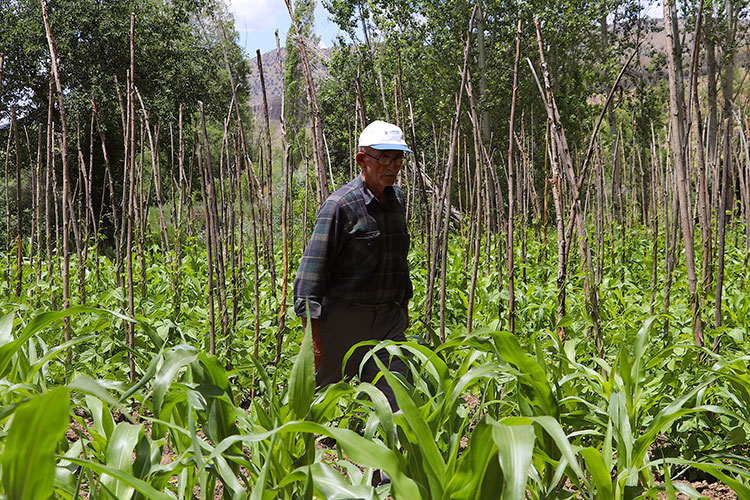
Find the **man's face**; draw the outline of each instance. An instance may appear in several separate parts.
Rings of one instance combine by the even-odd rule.
[[[378,150],[367,147],[364,151],[357,152],[356,159],[362,170],[364,180],[368,187],[377,195],[381,195],[387,186],[392,186],[395,182],[402,165],[403,161],[404,152],[399,150]]]

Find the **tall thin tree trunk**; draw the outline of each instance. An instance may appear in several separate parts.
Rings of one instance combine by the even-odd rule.
[[[178,200],[176,217],[175,238],[175,253],[174,266],[175,282],[173,299],[175,319],[179,320],[181,309],[181,290],[182,256],[183,226],[185,202],[185,187],[187,183],[184,166],[184,140],[183,117],[183,105],[180,103],[178,111]]]
[[[715,164],[716,160],[717,145],[718,113],[717,96],[718,98],[717,83],[718,66],[716,58],[716,20],[712,7],[705,19],[706,28],[705,31],[707,35],[704,39],[704,43],[706,51],[706,68],[708,113],[707,134],[706,140],[708,153],[708,160],[709,164]]]
[[[49,84],[48,112],[47,119],[46,163],[45,174],[45,241],[47,257],[47,271],[52,309],[56,309],[56,301],[53,284],[54,280],[52,248],[52,235],[50,201],[50,196],[52,188],[51,183],[51,173],[54,168],[54,157],[53,153],[54,135],[54,131],[52,118],[53,106],[53,87],[51,78]]]
[[[443,198],[446,208],[444,213],[441,258],[441,285],[440,308],[440,336],[441,342],[445,342],[445,313],[446,297],[447,259],[451,212],[451,190],[453,173],[456,160],[456,153],[460,127],[460,119],[463,97],[463,90],[466,84],[468,72],[472,30],[478,6],[475,6],[469,22],[464,49],[464,61],[456,108],[450,142],[443,193]]]
[[[10,271],[10,259],[11,237],[11,208],[9,184],[10,180],[9,168],[10,154],[10,150],[12,138],[12,128],[8,134],[5,153],[4,172],[5,210],[6,220],[6,233],[5,231],[6,244],[3,252],[8,265],[3,266],[3,282],[9,283],[11,278],[7,275]],[[10,294],[10,285],[8,291]]]
[[[173,266],[172,261],[172,255],[167,226],[163,206],[161,179],[161,172],[158,154],[158,135],[155,141],[151,129],[148,117],[140,92],[136,89],[136,93],[140,103],[145,123],[145,127],[149,142],[152,165],[152,181],[154,186],[159,217],[159,221],[161,234],[161,239],[165,247],[166,260],[170,270]]]
[[[259,198],[257,195],[257,183],[254,188],[254,185],[248,169],[247,176],[248,193],[250,206],[250,216],[252,224],[253,258],[254,288],[254,311],[255,315],[254,330],[254,357],[257,359],[259,351],[260,323],[259,288],[259,272],[258,268],[259,258],[257,222],[259,218],[259,210],[257,211],[258,215],[256,215],[256,206]]]
[[[651,179],[651,219],[652,251],[652,277],[650,307],[650,313],[651,317],[655,313],[656,291],[658,279],[658,263],[659,213],[657,199],[657,168],[659,168],[659,162],[657,158],[657,151],[656,140],[652,121],[651,124]]]
[[[700,56],[700,43],[702,35],[703,13],[704,2],[701,0],[699,7],[698,20],[696,25],[693,52],[693,61],[691,71],[691,99],[695,117],[694,135],[696,143],[696,153],[698,181],[697,189],[698,193],[698,211],[700,224],[703,253],[701,272],[702,271],[700,300],[704,303],[712,278],[712,258],[711,224],[706,176],[706,170],[705,149],[703,141],[703,124],[699,100],[698,87],[698,79]]]
[[[41,191],[42,185],[42,173],[43,127],[39,122],[37,131],[38,135],[37,157],[35,191],[35,206],[34,211],[35,217],[36,249],[36,279],[37,285],[40,284],[42,275],[42,264],[43,260],[42,255],[42,197]],[[40,304],[41,297],[40,294],[40,287],[37,286],[36,305]]]
[[[444,212],[441,270],[440,330],[440,341],[445,342],[445,310],[446,290],[445,286],[448,242],[451,215],[450,204],[450,195],[459,129],[464,87],[466,83],[468,70],[471,42],[471,35],[477,9],[475,5],[470,19],[464,46],[464,60],[461,81],[459,88],[455,115],[453,120],[448,157],[442,192],[440,207],[437,213],[441,216]],[[426,310],[431,307],[431,297],[428,295]],[[433,259],[433,269],[437,268],[437,264]],[[437,248],[437,233],[434,248]],[[443,213],[443,206],[446,207]]]
[[[474,209],[472,216],[475,228],[472,240],[474,244],[472,265],[471,280],[469,291],[467,319],[467,335],[471,333],[473,326],[473,316],[477,277],[481,250],[482,236],[482,205],[481,201],[482,185],[482,156],[480,152],[481,146],[482,135],[471,88],[471,79],[467,77],[467,82],[466,89],[469,96],[470,108],[470,116],[472,123],[474,146],[475,174],[474,191],[475,200]]]
[[[586,297],[586,304],[593,323],[593,329],[599,355],[603,357],[603,339],[600,327],[598,299],[598,285],[595,279],[592,259],[585,220],[580,200],[581,192],[594,147],[596,136],[603,117],[602,113],[592,134],[583,164],[578,174],[574,171],[571,157],[550,83],[549,74],[544,53],[539,19],[535,19],[537,38],[543,73],[545,88],[542,94],[546,96],[545,106],[551,126],[552,135],[560,161],[572,192],[571,215],[571,230],[574,224],[578,235],[579,250],[581,262],[584,268],[584,289]],[[612,97],[614,90],[633,56],[629,60],[620,72],[609,94],[606,105]],[[570,244],[570,238],[566,238],[566,245]]]
[[[135,22],[135,13],[131,13],[130,32],[130,70],[128,76],[128,141],[128,154],[125,159],[128,165],[125,171],[128,175],[128,182],[123,185],[128,187],[127,210],[127,242],[125,250],[127,254],[128,309],[131,318],[135,318],[134,296],[133,261],[132,249],[133,241],[135,202],[135,131],[134,76],[135,58],[134,54]],[[127,342],[130,349],[134,349],[134,326],[132,322],[127,322]],[[133,354],[129,351],[129,361],[130,383],[135,382],[135,364]]]

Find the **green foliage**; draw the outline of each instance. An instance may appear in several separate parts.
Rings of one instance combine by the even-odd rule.
[[[7,497],[32,500],[43,500],[51,495],[54,485],[56,461],[54,453],[67,427],[67,419],[69,408],[68,391],[61,386],[41,395],[37,396],[22,404],[15,411],[11,426],[7,434],[0,464],[2,468],[2,484]]]
[[[199,18],[210,20],[217,12],[216,3],[191,0],[165,3],[151,0],[135,0],[126,2],[54,2],[49,5],[50,22],[60,61],[60,70],[63,87],[67,89],[66,98],[69,109],[89,109],[92,95],[98,100],[100,112],[111,113],[104,123],[114,125],[120,121],[115,81],[116,76],[123,93],[130,62],[130,14],[135,12],[135,84],[151,109],[153,118],[175,118],[179,102],[192,109],[199,98],[211,103],[220,101],[207,96],[221,97],[223,103],[231,93],[226,78],[220,44],[214,39],[207,45],[203,34],[194,28]],[[0,10],[3,14],[3,31],[0,37],[0,51],[6,55],[3,77],[3,100],[7,107],[11,102],[29,108],[23,114],[37,114],[40,122],[45,121],[49,75],[49,52],[39,3],[29,0],[1,2]],[[234,69],[246,73],[246,63],[241,61],[236,51],[231,53]]]
[[[242,294],[237,328],[221,341],[219,357],[206,355],[205,254],[197,242],[190,242],[184,259],[180,315],[175,317],[165,258],[156,250],[146,263],[148,294],[138,298],[135,359],[138,381],[129,385],[123,326],[134,319],[100,308],[76,306],[64,312],[52,311],[46,297],[60,286],[27,273],[27,296],[45,298],[37,310],[26,304],[3,306],[0,321],[0,405],[2,488],[6,497],[16,497],[15,488],[31,485],[16,465],[28,458],[29,440],[37,440],[34,473],[48,479],[34,483],[40,498],[86,494],[91,498],[189,498],[196,490],[209,497],[220,491],[225,498],[454,498],[459,499],[514,498],[653,498],[666,491],[691,491],[670,478],[688,473],[712,476],[743,496],[750,483],[750,467],[742,448],[750,431],[750,364],[745,354],[747,295],[730,279],[727,288],[727,327],[707,334],[727,337],[719,354],[694,348],[684,296],[673,298],[670,334],[663,333],[664,316],[648,317],[651,243],[634,235],[629,242],[629,267],[615,265],[619,252],[606,253],[601,313],[608,343],[604,358],[598,358],[585,334],[590,323],[580,298],[581,278],[575,274],[569,281],[569,312],[561,324],[569,335],[563,341],[556,336],[554,269],[539,238],[529,238],[526,264],[519,260],[517,287],[519,337],[501,330],[507,318],[497,306],[505,294],[491,260],[484,262],[476,302],[477,326],[470,336],[465,334],[467,271],[463,263],[467,246],[458,231],[449,248],[447,342],[429,347],[418,338],[427,326],[415,313],[409,342],[377,345],[408,364],[408,377],[384,371],[403,413],[393,415],[383,394],[373,385],[352,380],[315,391],[310,335],[291,314],[280,366],[270,364],[275,354],[274,301],[264,292],[261,322],[262,349],[257,360],[247,346],[255,319],[250,311],[253,268],[244,268]],[[118,310],[123,294],[115,284],[114,264],[102,256],[99,280],[86,281],[89,301]],[[423,252],[415,238],[410,258],[415,278],[414,313],[424,304]],[[374,469],[383,469],[392,479],[391,485],[370,486]],[[729,257],[727,275],[733,277],[745,259]],[[62,342],[65,318],[71,322],[72,341]],[[225,368],[224,349],[233,351],[232,370]],[[268,272],[260,272],[267,290]],[[72,366],[64,361],[70,348]],[[676,288],[685,286],[679,273]]]

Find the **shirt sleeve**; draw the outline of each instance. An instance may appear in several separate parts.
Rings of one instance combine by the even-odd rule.
[[[311,319],[319,319],[322,312],[322,301],[327,289],[333,261],[340,236],[340,211],[336,203],[329,200],[323,204],[318,214],[314,230],[302,257],[294,282],[294,309],[296,314],[301,317],[306,317],[308,313],[307,308]]]

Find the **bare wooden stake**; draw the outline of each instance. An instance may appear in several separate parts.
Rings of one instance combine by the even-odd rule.
[[[693,228],[687,185],[688,180],[685,173],[684,150],[685,133],[684,128],[684,93],[680,55],[679,39],[676,22],[673,18],[674,9],[672,0],[664,0],[663,7],[665,26],[668,41],[667,48],[667,55],[670,98],[670,116],[671,143],[677,195],[679,200],[680,221],[685,249],[689,291],[689,301],[692,310],[695,344],[700,347],[704,345],[703,327],[700,315],[699,299],[697,293],[697,279],[695,267]]]
[[[514,131],[515,109],[518,81],[521,39],[522,35],[522,22],[519,18],[517,25],[517,30],[516,49],[514,63],[513,83],[509,124],[509,133],[507,158],[508,176],[508,212],[507,241],[506,246],[507,256],[506,261],[508,273],[508,291],[509,295],[508,302],[509,330],[512,334],[515,334],[515,295],[514,286],[515,286],[514,257],[515,192],[514,190],[515,178],[515,171],[513,159]]]
[[[285,97],[282,91],[281,98],[280,126],[282,138],[282,145],[284,152],[283,177],[284,178],[283,187],[282,218],[281,224],[282,238],[282,287],[280,300],[279,317],[279,326],[277,338],[276,353],[274,364],[277,366],[281,358],[283,340],[285,332],[285,322],[287,303],[287,294],[289,275],[288,220],[289,190],[290,154],[290,147],[288,143],[285,119]],[[275,35],[276,39],[279,68],[280,73],[283,74],[283,70],[280,57],[281,51],[278,30],[276,30]],[[260,62],[260,55],[258,55]]]
[[[62,86],[58,71],[56,46],[52,35],[47,8],[46,0],[40,0],[44,19],[46,35],[50,52],[50,57],[53,77],[56,86],[62,133],[62,150],[63,180],[62,206],[63,232],[62,240],[63,258],[63,308],[68,309],[70,305],[70,287],[69,280],[70,260],[68,244],[68,221],[69,215],[67,202],[69,195],[68,143],[67,130],[67,120],[64,102]],[[66,316],[64,322],[64,333],[66,342],[71,339],[70,328],[70,318]],[[67,365],[71,364],[72,352],[68,349],[66,359]]]

